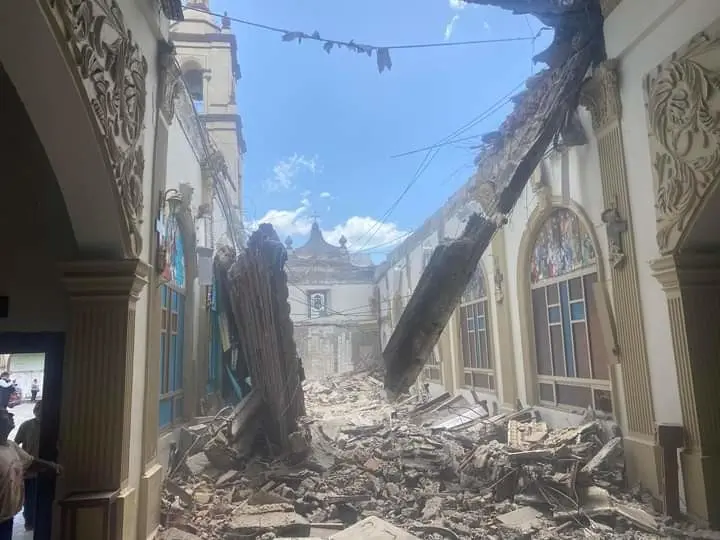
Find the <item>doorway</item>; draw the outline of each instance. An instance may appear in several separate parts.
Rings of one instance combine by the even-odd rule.
[[[13,439],[22,422],[33,417],[32,382],[36,378],[39,387],[35,400],[42,400],[42,416],[40,426],[39,449],[39,458],[53,462],[58,460],[58,431],[60,419],[60,407],[64,342],[64,333],[46,332],[44,333],[0,333],[0,364],[5,364],[5,369],[16,382],[21,394],[19,403],[9,410],[15,417],[16,428],[9,438]],[[55,478],[50,476],[39,476],[36,483],[37,496],[36,500],[35,527],[33,531],[26,531],[22,513],[16,516],[13,540],[50,540],[55,492]]]

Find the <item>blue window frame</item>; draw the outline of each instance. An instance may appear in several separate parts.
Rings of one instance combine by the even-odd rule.
[[[183,418],[184,380],[184,354],[185,290],[185,272],[184,249],[181,234],[176,234],[173,239],[170,262],[172,279],[167,283],[160,286],[161,302],[160,363],[160,380],[159,425],[161,429],[169,427],[175,424]]]

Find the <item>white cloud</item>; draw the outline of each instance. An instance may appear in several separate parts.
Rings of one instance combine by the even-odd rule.
[[[303,198],[307,198],[313,193],[309,190],[304,190],[301,194],[301,195]]]
[[[340,236],[346,236],[348,250],[379,251],[389,251],[408,236],[408,232],[401,229],[394,223],[380,223],[372,217],[352,216],[344,222],[329,229],[322,229],[326,241],[339,246]],[[304,204],[295,210],[284,210],[272,209],[259,219],[245,224],[250,231],[254,230],[262,223],[271,223],[275,228],[280,238],[284,240],[287,236],[296,237],[301,246],[312,227],[313,220],[309,215],[309,205]]]
[[[308,198],[305,198],[301,199],[301,205],[305,207],[309,207],[310,205],[310,201]]]
[[[450,8],[456,10],[460,10],[464,9],[467,5],[465,1],[463,0],[449,0],[449,4]]]
[[[331,194],[328,192],[326,191],[319,194],[319,197],[324,198],[331,198]]]
[[[379,251],[389,251],[407,236],[407,232],[398,228],[395,223],[380,223],[372,217],[353,216],[343,223],[337,225],[328,231],[324,231],[326,241],[337,245],[341,236],[346,236],[348,249],[352,251],[360,249],[367,250],[373,250],[376,246]]]
[[[491,26],[490,25],[487,21],[483,21],[483,27],[486,31],[490,31],[491,30]]]
[[[444,34],[444,37],[445,41],[449,41],[451,37],[453,32],[455,23],[456,23],[459,18],[459,14],[455,14],[450,21],[446,26]]]
[[[321,171],[321,167],[317,156],[311,158],[296,153],[277,162],[273,168],[271,176],[265,179],[264,185],[267,191],[273,192],[291,189],[294,185],[296,177],[303,172],[307,172],[313,175]]]

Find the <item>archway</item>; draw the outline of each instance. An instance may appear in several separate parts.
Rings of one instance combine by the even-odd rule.
[[[589,406],[607,413],[613,413],[611,383],[609,369],[610,356],[605,346],[600,321],[597,295],[602,293],[596,284],[605,282],[604,271],[597,240],[591,223],[580,206],[572,201],[551,198],[546,205],[537,206],[532,214],[520,244],[517,271],[517,287],[526,392],[529,403],[575,410],[584,409]]]
[[[136,74],[143,87],[128,85],[125,89],[129,102],[124,115],[115,118],[125,133],[124,138],[105,131],[92,111],[90,102],[96,98],[95,89],[87,90],[80,76],[79,67],[69,63],[71,57],[66,45],[58,39],[65,31],[54,27],[54,13],[44,13],[42,0],[13,5],[4,3],[0,6],[0,20],[4,21],[0,35],[0,61],[20,95],[49,159],[62,192],[80,252],[97,257],[120,258],[137,256],[141,248],[139,224],[142,219],[142,180],[144,159],[142,145],[142,123],[145,119],[144,59],[137,53],[131,57],[140,61]],[[130,47],[134,47],[127,35],[121,37]],[[131,65],[127,74],[136,68]]]
[[[54,394],[53,426],[57,434],[51,447],[59,450],[64,473],[58,484],[57,502],[67,503],[70,493],[92,494],[83,499],[74,498],[70,504],[96,506],[76,514],[78,536],[99,539],[102,520],[121,506],[126,515],[136,514],[137,497],[134,489],[125,489],[132,473],[131,441],[134,389],[133,382],[136,302],[147,275],[141,229],[143,221],[144,124],[151,125],[145,109],[147,64],[118,11],[101,12],[98,2],[78,11],[74,2],[35,0],[16,4],[0,2],[0,88],[4,165],[14,171],[0,184],[0,214],[6,233],[0,240],[0,247],[11,264],[0,270],[0,286],[9,299],[8,316],[0,319],[0,337],[8,330],[23,336],[56,331],[65,345],[64,354],[54,354],[60,366],[52,388],[44,388],[45,406]],[[133,521],[118,523],[117,536],[129,536]],[[41,519],[43,527],[60,528],[49,513]],[[124,61],[114,64],[114,53],[120,47]],[[93,28],[92,39],[79,28]],[[49,538],[46,534],[37,529],[36,538]],[[76,511],[65,503],[64,507],[71,515]],[[107,95],[120,97],[121,105]]]
[[[675,361],[677,368],[684,436],[681,457],[687,512],[703,524],[720,527],[720,429],[720,404],[716,393],[720,382],[720,339],[717,332],[720,327],[720,138],[720,105],[717,98],[720,88],[720,20],[673,54],[646,78],[646,98],[649,116],[651,158],[654,164],[655,194],[657,214],[657,241],[661,257],[651,262],[654,274],[666,293]]]

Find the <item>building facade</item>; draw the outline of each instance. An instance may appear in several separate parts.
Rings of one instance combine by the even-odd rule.
[[[602,4],[607,59],[586,76],[576,113],[583,135],[554,145],[540,162],[504,226],[500,228],[438,344],[423,376],[435,391],[473,392],[501,409],[514,407],[518,401],[538,407],[544,418],[558,426],[579,421],[587,407],[619,423],[623,431],[629,483],[643,485],[660,502],[673,482],[664,475],[663,454],[671,456],[680,447],[680,497],[684,512],[702,524],[720,527],[720,407],[715,393],[720,381],[717,330],[720,313],[720,238],[717,223],[719,162],[718,157],[720,4],[711,0],[604,0]],[[392,254],[376,275],[381,309],[381,338],[384,346],[420,274],[425,245],[460,234],[463,217],[475,204],[477,179],[473,179]]]
[[[303,246],[293,249],[291,239],[285,240],[288,251],[287,271],[290,285],[289,296],[296,344],[298,352],[303,360],[306,377],[317,378],[350,371],[375,364],[378,358],[377,303],[374,296],[374,278],[375,268],[370,260],[360,261],[358,256],[352,257],[348,251],[344,237],[340,240],[340,246],[330,245],[324,238],[316,220],[312,226],[309,239]]]
[[[158,532],[163,461],[158,452],[159,436],[199,413],[210,371],[208,288],[211,283],[212,250],[219,235],[229,243],[239,244],[239,164],[229,162],[199,117],[170,40],[170,22],[183,19],[182,5],[176,0],[35,0],[0,4],[0,126],[4,173],[0,196],[1,243],[6,262],[0,270],[0,354],[44,354],[43,411],[40,455],[63,464],[63,477],[41,481],[35,538],[147,539]]]

